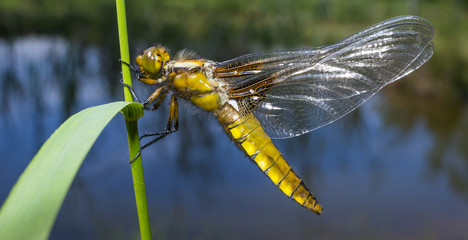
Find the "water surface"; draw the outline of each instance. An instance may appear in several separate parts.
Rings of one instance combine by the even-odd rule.
[[[172,239],[308,239],[312,238],[325,239],[461,239],[468,238],[468,154],[466,139],[468,132],[468,106],[464,103],[432,101],[401,93],[396,82],[389,86],[357,110],[330,125],[296,138],[274,141],[285,157],[314,193],[324,207],[324,215],[316,216],[284,196],[228,138],[214,117],[195,109],[187,103],[180,104],[180,127],[178,132],[169,136],[143,152],[146,183],[153,235],[157,238]],[[117,70],[106,73],[102,72],[105,55],[98,47],[74,45],[61,37],[31,35],[0,42],[0,55],[9,57],[0,59],[0,77],[2,106],[0,118],[0,153],[3,157],[0,173],[0,200],[3,202],[14,183],[42,144],[68,116],[85,108],[122,99]],[[103,132],[85,160],[68,194],[52,232],[51,239],[118,238],[137,239],[139,234],[123,117],[119,114]],[[160,110],[146,114],[139,124],[141,132],[163,130],[167,116],[167,106],[162,106]],[[142,85],[136,85],[137,90],[143,95],[152,90]],[[415,81],[410,78],[399,81]]]

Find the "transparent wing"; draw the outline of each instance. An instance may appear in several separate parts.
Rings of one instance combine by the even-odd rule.
[[[215,71],[215,76],[224,79],[230,86],[230,97],[236,100],[241,111],[253,111],[271,138],[286,138],[300,135],[335,121],[360,105],[384,86],[403,77],[418,68],[428,60],[433,54],[433,28],[430,22],[422,18],[414,16],[401,16],[384,21],[363,30],[334,44],[318,48],[289,50],[246,55],[232,60],[220,63]]]

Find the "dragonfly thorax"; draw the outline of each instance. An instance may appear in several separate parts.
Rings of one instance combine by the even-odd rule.
[[[207,111],[214,111],[220,109],[223,104],[227,101],[226,92],[224,88],[222,88],[218,82],[212,78],[211,69],[212,62],[202,59],[192,59],[190,60],[178,60],[169,62],[166,66],[165,72],[171,87],[178,96],[187,100]]]

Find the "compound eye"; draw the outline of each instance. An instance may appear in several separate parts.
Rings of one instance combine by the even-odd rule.
[[[144,51],[142,55],[138,55],[136,59],[137,64],[140,66],[140,70],[145,74],[152,75],[156,75],[160,72],[162,64],[162,61],[155,47],[151,47]]]
[[[151,48],[146,50],[143,55],[143,67],[146,72],[153,75],[157,75],[160,72],[162,64],[162,60],[160,55],[158,53],[154,47]]]
[[[162,69],[164,64],[168,61],[170,57],[169,54],[165,48],[160,46],[155,47],[151,47],[144,51],[142,55],[138,55],[136,59],[137,63],[139,66],[142,73],[147,77],[157,77],[160,73],[161,69]]]

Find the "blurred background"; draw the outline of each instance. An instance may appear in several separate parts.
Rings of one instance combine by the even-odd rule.
[[[215,118],[199,111],[187,103],[180,104],[180,127],[178,131],[144,151],[143,156],[152,230],[156,239],[468,239],[468,203],[468,41],[468,1],[429,1],[319,0],[241,0],[237,1],[217,0],[141,0],[127,2],[127,17],[132,60],[144,48],[160,43],[172,50],[171,55],[184,48],[196,51],[200,56],[217,61],[227,60],[250,52],[331,44],[368,26],[398,15],[413,14],[428,18],[435,26],[435,54],[429,62],[409,76],[387,87],[357,110],[332,124],[299,137],[274,142],[324,206],[324,216],[316,216],[283,195],[243,154],[227,137]],[[0,5],[0,153],[2,157],[0,171],[0,202],[4,201],[14,183],[43,143],[66,118],[84,108],[124,99],[121,84],[115,2],[108,0],[95,1],[89,0],[62,1],[56,0],[1,0]],[[119,114],[103,132],[85,160],[69,192],[53,229],[51,239],[139,239],[139,233],[123,117]],[[146,114],[139,123],[140,133],[165,129],[168,107],[164,103],[160,110]],[[136,83],[135,87],[140,95],[145,97],[153,88]]]

